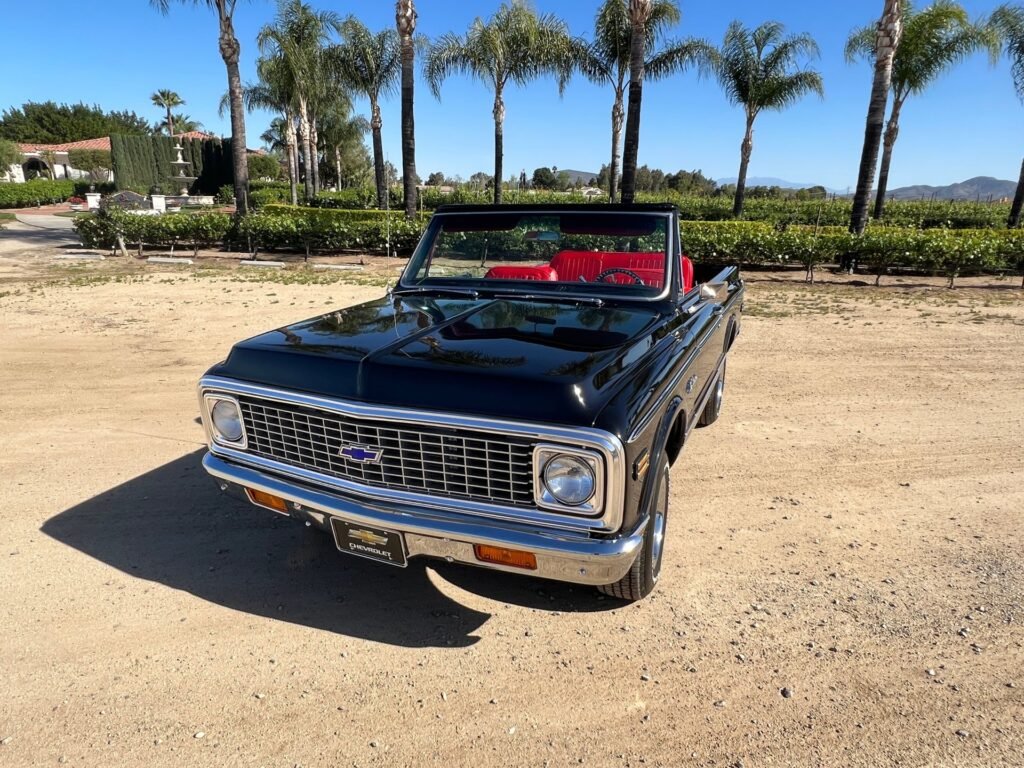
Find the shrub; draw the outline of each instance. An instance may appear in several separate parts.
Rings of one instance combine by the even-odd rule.
[[[239,223],[239,235],[253,252],[260,249],[290,249],[304,251],[307,256],[314,251],[325,250],[329,251],[356,250],[367,252],[381,252],[386,250],[389,236],[392,249],[409,253],[414,248],[425,226],[425,220],[406,221],[401,212],[388,212],[372,210],[329,210],[279,205],[270,205],[243,218]]]
[[[281,178],[281,164],[275,157],[263,154],[252,154],[247,157],[248,172],[251,179],[267,179],[273,181]]]
[[[181,244],[191,245],[195,254],[200,249],[227,240],[232,224],[230,215],[217,212],[187,213],[156,215],[138,215],[115,209],[108,209],[98,214],[76,218],[73,225],[87,248],[113,248],[119,234],[127,245],[135,246],[140,257],[145,244],[174,247]]]
[[[250,203],[253,208],[260,208],[272,203],[278,203],[287,202],[290,196],[290,192],[288,188],[268,187],[269,188],[256,189],[250,191],[249,199]]]
[[[75,190],[75,183],[69,180],[59,180],[37,179],[22,183],[6,183],[0,184],[0,208],[16,208],[29,207],[62,202],[74,194]]]

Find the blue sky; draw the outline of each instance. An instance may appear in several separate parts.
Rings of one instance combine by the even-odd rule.
[[[160,87],[176,90],[187,100],[185,111],[213,132],[229,134],[229,122],[217,116],[217,104],[226,87],[225,71],[217,49],[216,19],[211,11],[182,4],[164,18],[144,0],[37,0],[4,3],[4,44],[0,48],[0,109],[28,100],[96,103],[107,109],[132,109],[155,122],[160,112],[149,104],[149,94]],[[816,65],[825,79],[826,99],[809,98],[783,113],[766,113],[758,120],[750,175],[816,183],[843,190],[855,183],[870,83],[868,64],[846,65],[841,52],[848,32],[880,13],[881,0],[817,3],[801,0],[706,2],[681,0],[683,19],[677,33],[719,41],[732,18],[754,25],[770,18],[783,22],[790,31],[811,32],[823,51]],[[981,53],[947,74],[926,94],[905,105],[889,188],[910,184],[945,184],[980,175],[1016,180],[1024,150],[1024,107],[1016,100],[1005,60],[993,69]],[[577,78],[562,99],[550,78],[506,94],[505,175],[546,164],[595,172],[610,156],[610,92]],[[741,111],[727,103],[716,83],[688,74],[645,86],[640,162],[668,170],[699,169],[712,178],[735,176],[743,127]],[[422,177],[435,170],[464,176],[493,167],[491,97],[482,85],[457,76],[445,83],[440,104],[419,81],[416,104],[418,169]],[[493,13],[499,0],[419,0],[419,31],[432,38],[449,31],[464,31],[474,17]],[[253,79],[256,31],[274,16],[271,0],[240,0],[235,26],[242,46],[243,79]],[[314,6],[357,15],[373,29],[394,25],[392,0],[310,0]],[[598,0],[533,0],[538,10],[563,16],[575,34],[589,34]],[[384,147],[390,160],[400,166],[399,107],[395,98],[384,105]],[[249,145],[256,146],[270,115],[256,112],[248,118]],[[965,0],[964,5],[974,17],[991,11],[997,0]]]

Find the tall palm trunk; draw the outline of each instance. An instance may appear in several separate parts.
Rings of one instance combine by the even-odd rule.
[[[637,160],[639,147],[639,137],[644,68],[644,61],[646,34],[646,24],[651,12],[651,0],[630,0],[629,9],[631,24],[630,72],[629,97],[625,136],[622,184],[622,202],[628,204],[634,203]]]
[[[733,216],[738,219],[742,214],[745,198],[745,192],[749,163],[752,152],[753,142],[753,132],[754,118],[748,114],[746,121],[746,129],[744,138],[741,144],[741,159],[734,199]]]
[[[294,122],[292,116],[286,112],[285,117],[285,140],[288,163],[288,168],[290,192],[290,197],[292,205],[298,205],[297,183],[298,177],[297,144]]]
[[[875,201],[872,217],[877,220],[883,217],[891,159],[894,145],[898,137],[899,129],[899,119],[903,101],[895,97],[883,140],[883,150]]]
[[[1021,172],[1010,214],[1008,222],[1009,228],[1015,228],[1021,224],[1022,208],[1024,208],[1024,163],[1022,163]]]
[[[314,195],[312,170],[313,156],[311,145],[311,128],[308,107],[306,100],[300,96],[299,105],[299,127],[304,165],[304,189],[307,200],[312,199]]]
[[[499,86],[496,90],[493,110],[494,126],[494,149],[495,161],[494,186],[494,203],[499,206],[502,202],[503,146],[503,124],[505,116],[505,108],[502,91]]]
[[[413,37],[417,17],[413,0],[399,0],[396,4],[396,24],[400,38],[401,50],[401,117],[403,181],[406,218],[412,220],[416,214],[417,198],[415,151],[414,101],[414,48]]]
[[[342,187],[342,163],[340,146],[336,145],[334,148],[334,156],[336,176],[337,178],[336,184],[339,191]]]
[[[875,50],[876,56],[871,97],[867,116],[864,141],[856,191],[851,218],[850,231],[856,234],[862,234],[867,224],[869,202],[879,151],[889,90],[891,85],[893,59],[902,33],[902,0],[885,0],[884,11],[878,26]]]
[[[310,119],[310,139],[312,155],[312,175],[313,191],[314,197],[318,194],[321,188],[320,182],[319,161],[319,140],[316,117]]]
[[[234,33],[231,17],[219,8],[220,33],[219,38],[219,48],[227,69],[231,124],[234,185],[236,212],[243,214],[248,211],[248,172],[242,83],[239,70],[240,45]]]
[[[616,89],[616,96],[612,111],[612,146],[611,161],[609,169],[609,202],[614,203],[618,195],[619,177],[619,168],[621,157],[621,138],[625,113],[623,102],[624,98],[623,88],[619,85]]]
[[[173,137],[175,133],[174,128],[174,123],[171,109],[168,105],[166,112],[166,120],[168,126],[169,136]]]
[[[382,119],[379,105],[376,99],[371,99],[371,110],[372,114],[371,123],[375,180],[378,209],[385,209],[386,196],[388,192],[386,180],[382,140]]]

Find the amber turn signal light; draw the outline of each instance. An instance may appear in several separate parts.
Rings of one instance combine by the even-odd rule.
[[[487,545],[474,545],[474,551],[476,558],[482,562],[497,564],[531,570],[537,570],[536,556],[532,553]]]
[[[250,501],[259,506],[265,507],[282,514],[288,514],[287,503],[283,498],[261,491],[247,488],[246,492]]]

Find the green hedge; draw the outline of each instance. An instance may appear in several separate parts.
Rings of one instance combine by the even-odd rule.
[[[140,256],[144,244],[172,247],[183,245],[190,246],[196,253],[200,247],[206,247],[229,240],[233,225],[231,215],[217,212],[187,213],[152,215],[139,215],[111,209],[100,214],[77,217],[73,225],[87,248],[113,248],[119,233],[127,246],[136,248]]]
[[[681,226],[682,247],[696,262],[750,265],[803,265],[810,280],[816,266],[850,257],[879,277],[893,268],[942,274],[953,280],[959,275],[1024,270],[1024,230],[966,230],[872,227],[863,237],[854,237],[841,227],[775,226],[761,222],[683,222]],[[75,219],[75,226],[87,247],[112,247],[119,231],[130,246],[184,244],[196,248],[217,243],[254,252],[278,249],[309,253],[347,251],[384,252],[390,229],[391,247],[405,253],[412,251],[426,224],[425,217],[408,223],[400,213],[371,210],[331,210],[272,204],[234,220],[226,214],[208,212],[139,216],[115,210]]]
[[[356,250],[367,252],[382,252],[386,250],[389,236],[392,249],[402,252],[411,252],[418,241],[425,226],[425,220],[408,222],[400,212],[388,212],[373,210],[325,210],[279,204],[272,204],[241,219],[238,224],[238,239],[253,251],[272,249],[301,250],[308,255],[313,251],[333,251]]]
[[[172,180],[172,161],[176,160],[175,145],[179,140],[183,149],[182,158],[190,164],[186,174],[197,177],[188,190],[194,194],[215,194],[223,185],[232,183],[233,173],[230,139],[174,139],[164,136],[135,136],[113,135],[111,139],[111,151],[114,176],[118,189],[129,189],[147,195],[152,187],[159,187],[167,194],[177,194],[180,186]]]
[[[872,227],[861,237],[853,236],[841,227],[816,228],[804,226],[777,227],[763,222],[681,222],[682,247],[697,263],[737,263],[750,265],[801,264],[807,269],[808,279],[812,279],[814,268],[819,264],[837,262],[848,256],[879,277],[894,268],[940,273],[954,279],[959,275],[1024,269],[1024,230],[988,229],[967,230]]]
[[[1005,228],[1009,213],[1009,204],[960,201],[891,201],[887,204],[884,220],[872,224],[898,227],[960,229]],[[848,199],[807,200],[747,198],[743,220],[768,222],[781,225],[796,224],[847,227],[851,217],[852,201]],[[732,221],[732,196],[689,196],[669,191],[661,193],[637,193],[637,203],[665,202],[678,205],[683,219],[695,221]],[[450,192],[428,187],[420,190],[420,201],[424,209],[433,210],[443,204],[490,204],[494,198],[490,191],[458,188]],[[376,208],[376,195],[372,189],[364,188],[321,193],[309,203],[310,207],[353,209]],[[508,191],[503,194],[503,203],[607,203],[607,195],[585,196],[577,192],[561,193],[546,191]],[[393,188],[388,203],[393,210],[404,210],[401,189]]]
[[[64,202],[75,193],[75,182],[68,180],[58,180],[37,179],[22,183],[0,183],[0,208],[25,208],[34,206]]]

